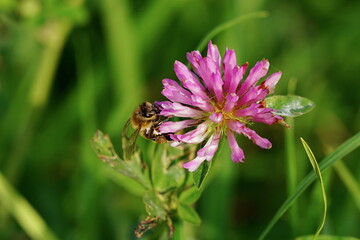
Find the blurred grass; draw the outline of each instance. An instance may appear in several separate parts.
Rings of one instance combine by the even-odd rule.
[[[270,72],[281,70],[284,74],[276,89],[276,94],[286,94],[290,78],[298,79],[296,94],[312,99],[317,105],[314,111],[297,119],[294,133],[296,140],[300,136],[307,140],[319,160],[328,154],[322,147],[330,144],[334,149],[360,129],[360,100],[358,79],[360,60],[359,1],[311,1],[291,2],[282,0],[268,1],[226,1],[205,0],[193,2],[185,0],[167,1],[163,0],[147,1],[106,0],[100,1],[45,1],[29,0],[15,1],[7,0],[0,3],[0,171],[42,217],[51,230],[61,239],[130,239],[139,219],[145,215],[141,200],[128,193],[116,183],[116,178],[105,171],[90,149],[89,140],[97,128],[108,132],[120,152],[120,133],[133,108],[142,101],[161,100],[161,78],[175,78],[172,65],[176,59],[186,63],[185,53],[194,49],[208,32],[225,21],[256,11],[267,11],[270,15],[265,19],[248,21],[216,36],[213,40],[223,54],[226,46],[236,50],[239,64],[249,60],[251,66],[259,59],[266,58],[271,62]],[[220,170],[213,176],[197,206],[203,219],[201,227],[182,226],[189,231],[193,231],[198,239],[216,239],[224,233],[230,239],[255,239],[287,196],[283,130],[281,126],[254,125],[259,134],[273,141],[273,149],[265,151],[258,148],[245,138],[239,137],[239,143],[244,149],[247,158],[244,164],[233,165],[227,154],[217,160]],[[360,236],[360,216],[353,198],[335,174],[330,174],[327,192],[330,204],[323,234],[334,235]],[[27,233],[15,219],[6,213],[0,205],[0,239],[28,239]],[[268,239],[290,239],[296,237],[290,230],[289,216],[284,216],[270,234]],[[344,159],[354,181],[360,182],[360,154],[358,149]],[[297,177],[303,176],[310,169],[300,143],[295,143]],[[309,234],[317,226],[319,215],[300,214],[301,235]],[[316,207],[311,194],[304,194],[297,202],[300,213]],[[59,23],[68,27],[64,30],[57,27]],[[56,50],[51,47],[47,42],[55,42]]]

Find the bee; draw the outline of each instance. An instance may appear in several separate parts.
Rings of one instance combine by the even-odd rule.
[[[144,138],[154,141],[158,143],[163,143],[167,142],[172,141],[169,134],[161,133],[159,129],[162,123],[168,119],[159,115],[161,110],[159,106],[155,103],[143,102],[133,112],[130,118],[125,125],[123,129],[123,137],[124,153],[127,159],[133,154],[138,136],[140,135]],[[128,132],[132,128],[136,130],[129,136]]]

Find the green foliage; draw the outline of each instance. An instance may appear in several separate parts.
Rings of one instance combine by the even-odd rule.
[[[142,155],[139,148],[135,147],[136,151],[127,156],[128,160],[123,160],[119,158],[108,135],[104,135],[99,129],[91,140],[91,145],[96,154],[99,159],[121,174],[122,178],[118,182],[127,189],[131,188],[131,184],[135,181],[139,184],[142,189],[136,188],[135,193],[139,192],[143,194],[143,200],[148,217],[140,222],[135,232],[136,237],[140,237],[147,231],[151,229],[160,222],[168,221],[169,232],[169,236],[173,235],[172,219],[178,217],[182,220],[198,225],[201,221],[199,216],[193,208],[189,204],[193,203],[200,197],[201,193],[196,189],[194,193],[194,187],[186,186],[186,173],[180,162],[174,163],[174,158],[181,158],[185,154],[178,151],[168,151],[168,144],[157,144],[153,143],[148,145],[147,158],[152,160],[150,161],[141,160]],[[123,138],[124,149],[128,148],[127,144],[127,140]],[[178,215],[173,215],[175,211]],[[134,190],[129,191],[134,193]]]
[[[267,98],[266,99],[266,103],[267,107],[274,109],[276,114],[281,116],[290,117],[297,117],[305,114],[311,111],[315,106],[315,104],[310,100],[306,98],[298,96],[290,95],[284,96],[274,95],[276,96],[271,96]]]
[[[99,129],[95,134],[91,141],[92,147],[100,160],[107,164],[115,170],[128,177],[136,181],[147,189],[151,188],[150,187],[150,181],[145,173],[140,160],[139,154],[135,153],[132,157],[130,161],[125,161],[120,159],[116,153],[110,140],[108,136],[103,134]]]
[[[174,239],[199,239],[210,240],[217,236],[232,239],[256,239],[285,198],[290,197],[271,225],[280,220],[269,234],[268,239],[290,239],[313,232],[318,223],[320,204],[304,191],[317,177],[313,172],[302,182],[298,181],[309,171],[305,153],[297,140],[292,147],[296,160],[295,174],[289,172],[296,185],[294,195],[287,196],[285,186],[290,180],[285,169],[284,142],[291,143],[281,137],[285,131],[297,139],[300,135],[307,140],[318,159],[328,160],[319,162],[320,170],[335,170],[326,183],[329,205],[326,225],[322,233],[328,236],[360,236],[359,199],[358,195],[360,167],[358,147],[360,141],[356,134],[360,128],[358,74],[360,64],[358,20],[360,13],[360,2],[355,0],[345,1],[270,1],[164,0],[144,1],[114,0],[92,1],[77,0],[71,1],[1,0],[0,8],[0,170],[11,188],[26,202],[59,239],[128,239],[137,224],[150,232],[144,233],[143,239],[168,239],[167,225],[175,227]],[[269,59],[271,72],[283,71],[283,76],[276,88],[276,94],[286,95],[290,79],[297,79],[297,84],[292,93],[313,100],[317,107],[291,125],[290,131],[281,127],[253,124],[258,133],[273,142],[273,148],[269,150],[259,149],[242,136],[237,140],[247,156],[244,163],[234,164],[227,154],[216,160],[209,175],[204,180],[199,192],[193,184],[193,177],[185,171],[185,178],[180,174],[174,179],[180,179],[174,189],[175,180],[169,178],[169,184],[161,177],[154,177],[152,168],[153,154],[157,149],[150,150],[151,141],[141,141],[141,152],[131,161],[125,163],[120,151],[121,131],[131,112],[142,101],[163,101],[161,78],[176,78],[173,69],[174,59],[187,64],[185,52],[204,47],[210,38],[223,54],[226,47],[236,50],[238,64],[248,61],[251,67],[260,59]],[[36,224],[37,218],[22,210],[15,216],[10,205],[4,203],[8,195],[0,194],[0,239],[22,239],[35,238],[24,224]],[[97,129],[103,129],[111,138],[120,159],[105,158],[120,168],[120,172],[99,161],[89,145],[89,141]],[[150,190],[172,217],[173,223],[148,217],[142,199]],[[180,204],[188,206],[195,203],[203,224],[194,227],[179,219],[176,207]],[[166,148],[172,163],[158,171],[171,175],[172,167],[192,159],[175,157],[184,153],[181,148]],[[292,232],[290,218],[283,213],[295,202],[298,208],[297,228]],[[346,167],[339,165],[333,161],[340,158]],[[154,181],[161,192],[154,192]],[[350,138],[353,144],[341,144]],[[9,203],[18,203],[11,197]],[[327,151],[330,145],[334,152]],[[25,216],[25,221],[17,216]]]

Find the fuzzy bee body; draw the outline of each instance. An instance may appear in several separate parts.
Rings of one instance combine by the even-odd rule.
[[[159,115],[161,110],[157,104],[153,104],[148,102],[142,102],[133,112],[130,118],[124,127],[123,132],[123,137],[126,141],[127,149],[128,153],[125,153],[129,156],[133,153],[138,135],[140,135],[144,138],[154,141],[158,143],[164,143],[172,140],[169,134],[165,134],[161,133],[159,128],[163,122],[168,119]],[[136,129],[129,137],[129,128]]]

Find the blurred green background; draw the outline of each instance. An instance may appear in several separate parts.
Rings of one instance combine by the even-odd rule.
[[[315,110],[295,120],[297,179],[301,180],[311,167],[299,140],[301,136],[307,141],[319,161],[341,143],[360,129],[360,29],[360,1],[325,0],[321,1],[209,0],[190,1],[186,0],[102,0],[74,1],[46,0],[0,0],[0,171],[16,190],[33,206],[56,236],[62,239],[134,239],[133,230],[146,214],[140,197],[130,193],[120,184],[121,179],[98,160],[90,147],[89,140],[98,128],[109,134],[116,146],[120,150],[121,129],[134,108],[143,101],[163,100],[161,81],[164,77],[175,79],[173,64],[176,59],[186,63],[185,53],[193,50],[207,33],[220,24],[241,15],[265,9],[270,15],[266,18],[250,20],[227,30],[213,39],[223,54],[227,46],[236,51],[239,64],[249,61],[250,65],[263,58],[270,59],[270,72],[282,70],[283,76],[277,87],[276,94],[287,94],[290,82],[296,82],[295,94],[309,98],[317,104]],[[256,239],[287,196],[287,178],[284,130],[282,126],[264,126],[260,124],[254,126],[260,135],[272,141],[272,150],[262,150],[241,136],[238,140],[246,155],[246,163],[235,165],[229,158],[217,159],[217,170],[196,207],[204,223],[197,227],[189,226],[195,239]],[[360,237],[360,217],[359,210],[338,174],[332,169],[324,175],[329,204],[328,217],[323,233]],[[290,227],[289,215],[284,216],[271,232],[267,239],[292,239],[296,236],[314,233],[320,221],[322,206],[321,194],[318,187],[312,187],[298,200],[299,223],[295,230]],[[0,239],[29,239],[27,232],[20,226],[0,195]],[[360,153],[358,149],[343,160],[356,180],[360,181]]]

